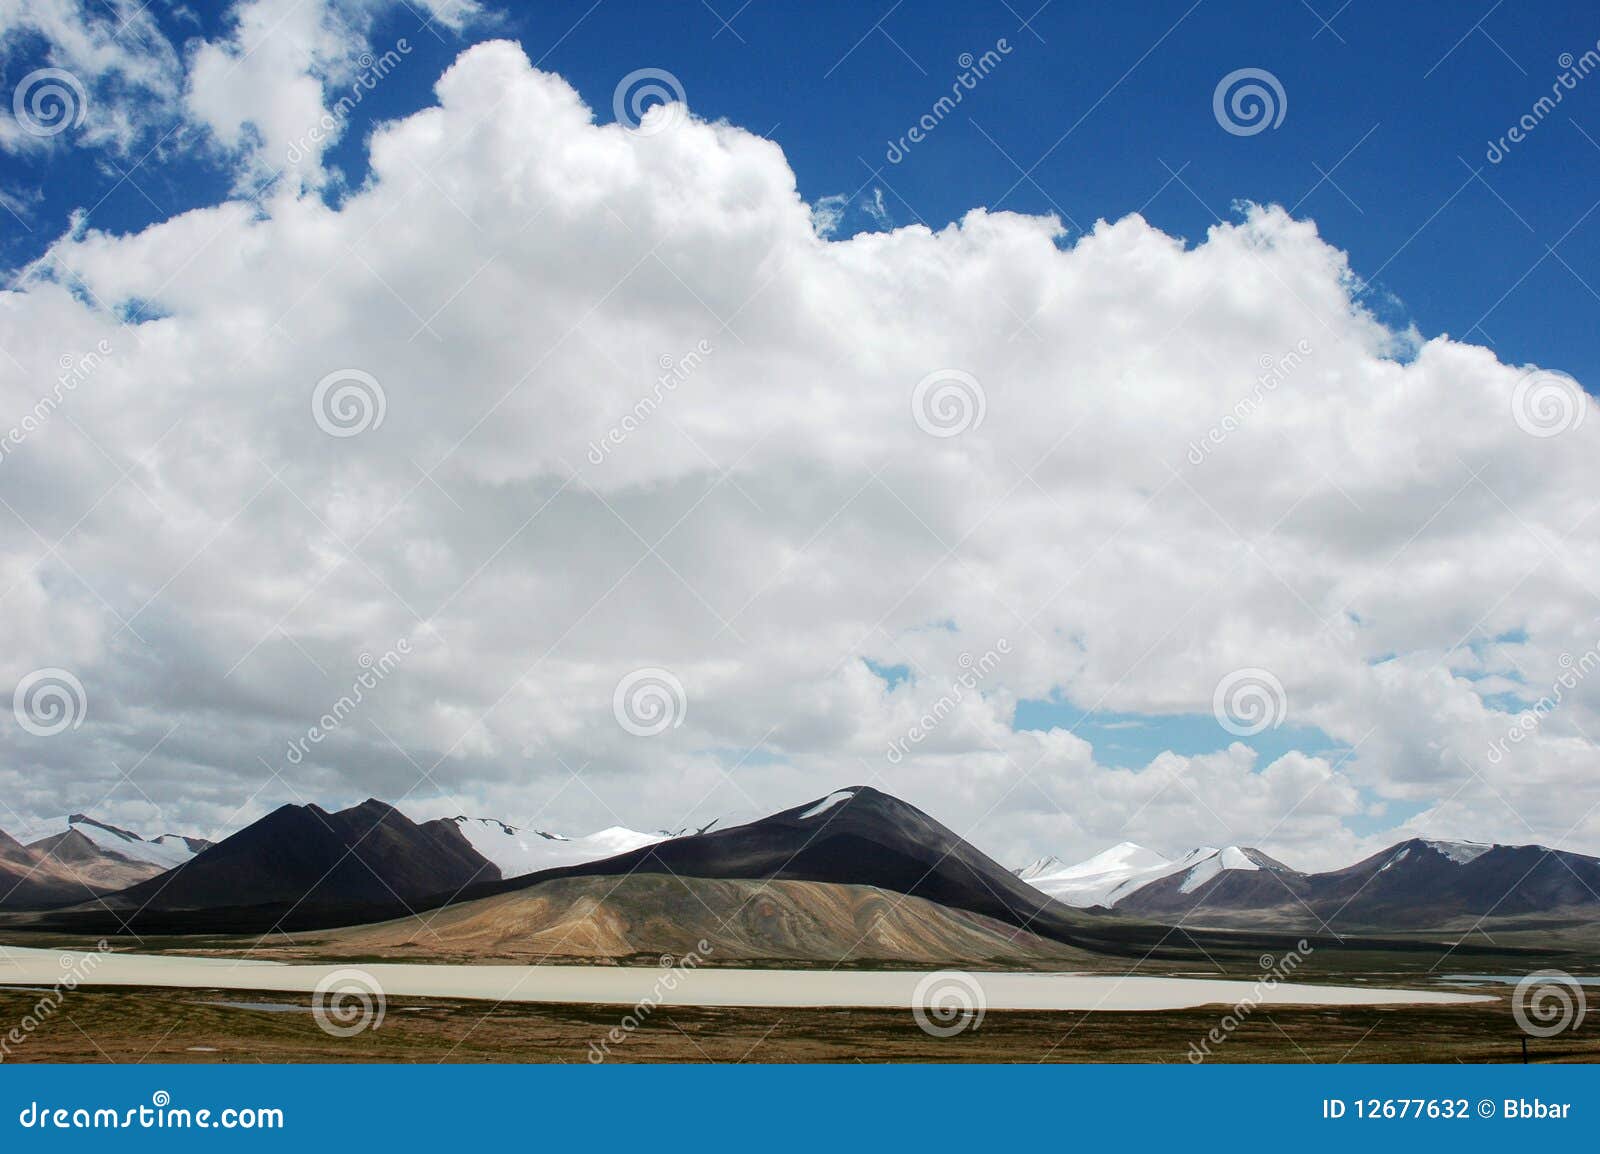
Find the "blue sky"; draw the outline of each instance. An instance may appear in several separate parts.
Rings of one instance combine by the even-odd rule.
[[[1600,315],[1600,220],[1600,83],[1588,78],[1496,165],[1485,154],[1557,82],[1563,52],[1579,56],[1600,41],[1600,21],[1588,4],[1334,3],[1160,3],[1131,5],[879,3],[629,5],[580,2],[519,6],[461,35],[422,26],[406,9],[381,18],[374,45],[405,35],[415,51],[359,111],[333,160],[359,182],[367,126],[431,103],[431,83],[465,43],[489,33],[519,38],[536,64],[561,72],[605,119],[617,77],[637,66],[663,67],[681,79],[694,112],[768,133],[782,145],[807,199],[855,194],[841,232],[884,227],[865,207],[881,188],[889,226],[922,220],[936,228],[978,205],[1060,215],[1074,236],[1097,220],[1139,211],[1161,229],[1194,241],[1242,200],[1281,203],[1312,219],[1370,283],[1368,302],[1387,319],[1492,345],[1506,361],[1553,366],[1586,381],[1600,379],[1594,331]],[[138,227],[184,207],[214,202],[229,187],[229,174],[186,155],[158,153],[125,182],[128,163],[78,151],[4,158],[5,182],[45,192],[24,226],[6,217],[3,256],[13,266],[36,255],[75,210],[93,207],[92,224],[116,230]],[[1239,67],[1263,67],[1281,80],[1288,102],[1280,127],[1240,138],[1219,129],[1210,98],[1218,79]],[[1004,37],[1013,50],[926,139],[895,165],[884,154],[957,78],[961,53],[980,54]],[[175,43],[224,30],[214,7],[199,6],[199,26],[156,5],[151,10]],[[36,66],[25,46],[5,62],[9,80]]]
[[[1456,778],[1593,638],[1592,455],[1506,411],[1521,374],[1451,345],[1423,360],[1374,336],[1345,293],[1392,329],[1490,347],[1501,361],[1600,380],[1600,13],[1574,3],[1185,2],[1152,4],[597,2],[494,6],[453,23],[448,0],[248,0],[228,6],[110,1],[112,49],[95,59],[85,128],[29,141],[0,113],[0,264],[14,276],[4,351],[48,365],[124,321],[114,379],[8,456],[40,472],[11,512],[61,553],[18,546],[16,590],[37,579],[40,647],[20,669],[80,668],[91,698],[205,732],[214,702],[147,702],[123,651],[129,620],[169,612],[173,637],[136,651],[180,686],[220,685],[237,748],[170,749],[150,764],[178,782],[279,749],[309,661],[323,678],[427,616],[479,641],[397,685],[380,741],[341,752],[343,780],[388,796],[395,744],[419,762],[471,753],[461,784],[496,806],[538,751],[557,797],[577,762],[669,798],[686,765],[618,740],[609,694],[628,668],[677,670],[695,723],[674,739],[725,767],[771,770],[773,805],[836,787],[946,688],[957,657],[1009,635],[1018,647],[982,698],[1017,705],[998,736],[982,717],[918,751],[935,763],[999,755],[1034,805],[1023,763],[1040,747],[1062,793],[1103,788],[1105,814],[1065,832],[1056,812],[1018,817],[1006,836],[1037,849],[1124,837],[1119,821],[1157,820],[1160,781],[1127,782],[1163,751],[1197,762],[1242,740],[1256,763],[1202,765],[1227,802],[1285,763],[1254,800],[1257,829],[1292,839],[1375,836],[1439,803],[1456,832],[1498,834],[1523,769],[1465,795]],[[282,145],[228,148],[230,116],[263,137],[333,106],[360,52],[404,51],[351,112],[330,152],[213,231],[181,216],[241,196]],[[571,101],[493,41],[514,39],[535,68],[562,77],[605,125],[621,78],[641,68],[668,72],[698,119],[665,144],[561,119]],[[299,391],[357,365],[389,405],[383,437],[305,441]],[[550,120],[437,155],[422,125],[451,66],[465,76],[456,108],[435,110],[459,132],[486,76]],[[1319,322],[1317,355],[1238,438],[1184,471],[1183,448],[1237,404],[1264,358],[1298,346],[1309,313]],[[568,465],[632,407],[658,366],[709,336],[718,346],[667,408],[576,483]],[[988,388],[988,428],[908,427],[901,392],[952,369],[966,356]],[[255,529],[277,551],[245,607],[211,605],[206,551]],[[1264,668],[1282,683],[1278,725],[1240,736],[1218,724],[1212,687]],[[0,34],[0,80],[10,92],[71,54],[47,24]],[[1585,774],[1594,702],[1549,724],[1538,763]],[[955,222],[975,208],[1060,218],[1058,242],[1016,220],[932,239],[865,235]],[[566,824],[667,824],[629,783]],[[55,245],[97,286],[64,307],[28,266]],[[1245,71],[1270,91],[1271,124],[1230,123],[1224,79]],[[571,210],[563,229],[497,237],[533,189]],[[560,420],[501,407],[550,357]],[[533,654],[564,652],[536,706],[508,707]],[[412,167],[373,180],[367,145],[383,124]],[[327,555],[357,556],[377,587],[322,586]],[[262,464],[298,486],[286,509],[251,507]],[[665,219],[694,239],[661,272],[649,228]],[[1257,284],[1269,249],[1318,307]],[[650,544],[625,605],[584,610]],[[131,723],[95,737],[143,764],[150,735]],[[1517,804],[1553,839],[1567,816],[1545,793]],[[1173,254],[1146,228],[1084,236],[1133,213],[1192,250]],[[821,245],[786,191],[789,172],[835,241]],[[129,237],[160,223],[183,252],[151,251]],[[177,492],[180,508],[150,524],[142,498]],[[1040,331],[987,305],[1034,301]],[[236,783],[218,774],[205,812],[224,814]],[[637,188],[628,179],[665,155],[678,165]],[[195,438],[169,460],[154,451],[176,428]],[[1315,224],[1326,247],[1301,234],[1266,203]],[[1358,286],[1329,275],[1329,253],[1347,255]],[[141,90],[126,78],[151,59],[162,77]],[[1150,387],[1123,387],[1154,349]],[[349,249],[300,247],[322,227]],[[208,361],[160,359],[214,340]],[[945,800],[965,804],[966,777],[950,772]],[[1149,836],[1186,839],[1186,813]],[[1094,752],[1040,737],[1071,728]],[[201,92],[207,53],[225,75]],[[1327,796],[1302,810],[1303,779]],[[859,315],[827,316],[837,292]]]

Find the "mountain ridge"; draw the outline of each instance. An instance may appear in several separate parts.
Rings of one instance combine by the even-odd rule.
[[[1128,874],[1119,885],[1095,891],[1106,908],[1137,916],[1199,924],[1260,925],[1266,922],[1334,930],[1442,928],[1465,919],[1492,916],[1554,916],[1580,910],[1600,910],[1600,859],[1535,844],[1520,845],[1449,840],[1417,836],[1393,844],[1349,866],[1312,873],[1298,871],[1252,847],[1228,847],[1197,866]],[[1046,892],[1069,889],[1074,870],[1083,871],[1113,851],[1106,851],[1075,866],[1058,867],[1028,879]]]

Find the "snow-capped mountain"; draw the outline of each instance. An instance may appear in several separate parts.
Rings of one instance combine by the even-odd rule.
[[[21,840],[0,834],[0,909],[28,909],[62,905],[114,892],[156,876],[188,861],[211,844],[201,839],[167,835],[151,840],[77,812],[66,817],[37,822],[23,830]]]
[[[203,839],[166,834],[147,840],[128,830],[100,821],[80,812],[65,817],[49,819],[38,823],[28,831],[29,845],[39,846],[41,842],[51,842],[70,832],[75,832],[88,840],[97,850],[129,861],[158,866],[163,871],[184,863],[211,844]]]
[[[1045,858],[1017,871],[1019,878],[1057,899],[1073,907],[1113,906],[1120,896],[1181,866],[1157,852],[1130,842],[1122,842],[1084,861],[1068,865],[1053,857]]]
[[[1534,846],[1517,846],[1418,838],[1397,844],[1344,869],[1305,875],[1250,847],[1200,848],[1175,861],[1126,842],[1070,867],[1048,858],[1016,871],[1021,879],[1069,905],[1114,907],[1119,912],[1166,923],[1180,918],[1185,925],[1278,926],[1291,924],[1318,929],[1420,928],[1450,925],[1455,919],[1585,912],[1600,907],[1600,859]]]
[[[1261,869],[1252,851],[1232,846],[1223,848],[1199,847],[1174,860],[1131,842],[1120,843],[1082,862],[1066,866],[1056,857],[1045,858],[1017,871],[1019,878],[1066,904],[1081,908],[1096,906],[1116,907],[1120,901],[1160,880],[1172,877],[1178,893],[1190,894],[1227,871],[1251,871]]]
[[[498,867],[503,878],[510,878],[561,866],[570,866],[600,860],[656,843],[671,835],[643,833],[617,825],[580,838],[533,829],[518,828],[495,819],[458,816],[450,819],[476,851]]]

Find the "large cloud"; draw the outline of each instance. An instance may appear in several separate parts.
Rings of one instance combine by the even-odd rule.
[[[639,131],[600,123],[562,78],[534,70],[516,44],[469,49],[437,84],[438,104],[376,133],[369,184],[336,208],[287,186],[262,205],[219,204],[123,237],[84,230],[0,302],[14,422],[44,393],[63,394],[3,458],[4,683],[46,666],[72,670],[89,700],[82,726],[45,738],[7,727],[0,791],[23,814],[87,806],[153,827],[234,825],[281,800],[382,797],[571,829],[777,807],[859,780],[900,792],[1009,860],[1133,838],[1172,850],[1199,840],[1256,842],[1300,865],[1327,865],[1408,828],[1600,849],[1591,778],[1600,688],[1570,674],[1596,642],[1598,419],[1536,437],[1568,381],[1501,364],[1484,348],[1392,332],[1366,312],[1344,255],[1278,208],[1252,208],[1190,247],[1132,215],[1065,245],[1055,220],[974,210],[956,225],[823,239],[778,146],[736,127],[650,112]],[[1290,722],[1354,752],[1262,759],[1218,726],[1213,753],[1113,770],[1076,734],[1014,730],[1016,701],[1054,696],[1080,710],[1209,715],[1219,681],[1238,669],[1268,670],[1283,687]],[[665,668],[684,688],[682,724],[640,737],[617,723],[612,691],[638,668]],[[320,741],[290,748],[386,652],[397,662]],[[1565,672],[1573,683],[1532,730],[1491,756],[1524,699],[1543,696]],[[107,349],[69,390],[51,383],[101,340]]]

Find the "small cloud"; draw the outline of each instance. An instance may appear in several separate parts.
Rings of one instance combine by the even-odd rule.
[[[871,198],[863,201],[862,207],[880,228],[887,228],[891,226],[892,222],[886,206],[882,188],[874,188]]]
[[[823,238],[830,238],[835,235],[842,221],[850,198],[845,194],[834,194],[820,198],[814,203],[811,210],[812,225],[817,235]]]
[[[42,202],[43,195],[42,189],[38,188],[20,190],[0,185],[0,207],[25,224],[31,218],[33,210]]]
[[[891,228],[893,223],[888,211],[882,189],[875,187],[870,195],[837,194],[821,197],[811,207],[812,226],[819,237],[831,238],[837,235],[849,211],[853,207],[870,219],[875,229]]]

